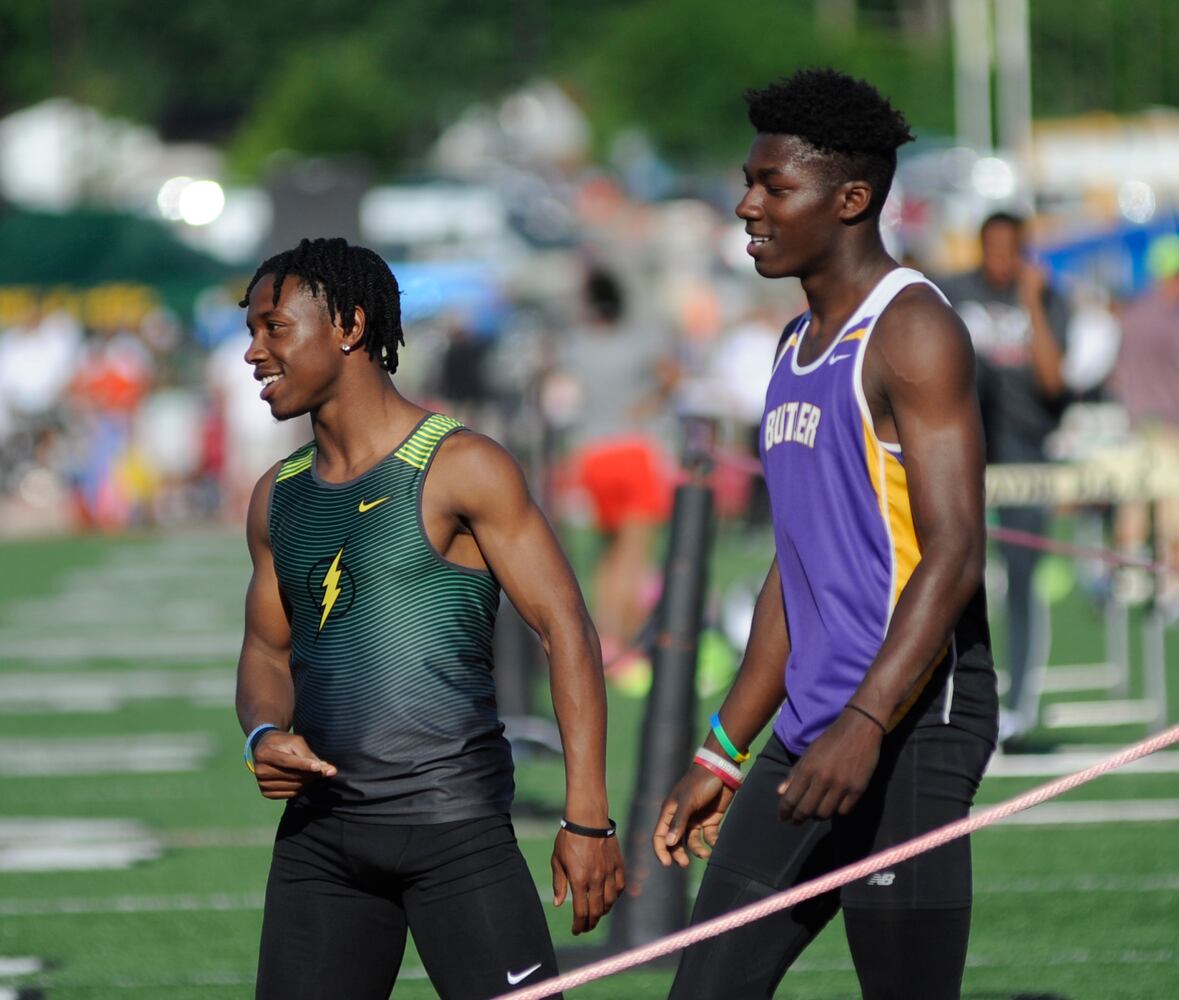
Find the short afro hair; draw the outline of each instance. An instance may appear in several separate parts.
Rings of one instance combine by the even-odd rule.
[[[873,198],[866,215],[877,216],[883,207],[896,169],[896,149],[915,139],[905,118],[873,85],[827,67],[802,70],[762,89],[750,89],[744,94],[750,121],[759,133],[795,136],[803,140],[829,159],[832,179],[840,183],[855,179],[867,180],[873,188]]]
[[[367,353],[392,374],[398,367],[398,347],[405,345],[401,321],[400,290],[396,279],[387,264],[377,253],[366,247],[351,245],[341,238],[302,239],[298,246],[270,257],[258,267],[239,305],[245,307],[254,288],[263,277],[269,274],[274,276],[273,304],[277,306],[285,278],[296,275],[315,298],[323,291],[325,308],[333,321],[338,320],[345,330],[354,327],[356,307],[362,308],[365,316],[365,332],[362,343]]]

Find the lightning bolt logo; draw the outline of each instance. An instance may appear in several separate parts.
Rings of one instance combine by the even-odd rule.
[[[339,585],[341,575],[340,568],[340,562],[344,549],[342,545],[326,572],[321,585],[324,591],[321,606],[323,610],[319,628],[321,632],[325,623],[341,593],[341,589]]]

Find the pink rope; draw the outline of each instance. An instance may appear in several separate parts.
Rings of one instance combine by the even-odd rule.
[[[832,872],[827,875],[642,946],[585,966],[568,973],[502,996],[497,1000],[537,1000],[627,969],[762,918],[901,862],[1004,819],[1088,782],[1099,776],[1179,741],[1179,724],[1085,769],[1050,782],[1009,800]]]
[[[1123,555],[1113,550],[1064,542],[1021,530],[999,526],[990,526],[987,534],[994,540],[1037,550],[1082,558],[1097,559],[1110,565],[1140,568],[1153,573],[1166,572],[1175,572],[1177,568],[1145,558]]]

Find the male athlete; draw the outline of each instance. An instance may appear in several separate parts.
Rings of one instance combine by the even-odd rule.
[[[554,904],[572,894],[574,934],[593,928],[624,887],[621,855],[608,814],[604,776],[605,700],[598,641],[576,582],[515,461],[497,444],[403,398],[390,381],[402,339],[398,285],[385,263],[372,251],[334,239],[307,241],[262,263],[247,289],[248,361],[273,415],[282,420],[310,412],[315,439],[262,476],[250,501],[247,532],[253,567],[238,675],[237,710],[246,738],[246,759],[264,796],[289,802],[278,829],[266,898],[256,995],[269,998],[387,998],[399,970],[408,926],[434,987],[445,998],[486,998],[557,973],[539,896],[517,845],[508,813],[514,788],[511,755],[496,712],[490,648],[500,586],[541,638],[549,656],[554,705],[565,751],[567,798],[552,857]]]
[[[760,447],[772,505],[776,554],[760,594],[742,667],[693,763],[664,802],[653,845],[663,864],[689,864],[688,852],[709,860],[692,919],[700,921],[755,901],[966,815],[995,741],[997,704],[984,601],[983,443],[969,335],[936,288],[886,254],[878,220],[895,168],[897,148],[912,138],[904,118],[871,86],[831,70],[809,70],[746,96],[755,136],[745,166],[747,192],[736,209],[750,237],[748,251],[763,278],[799,277],[810,307],[783,332],[766,400]],[[963,839],[686,951],[671,996],[696,1000],[770,997],[789,966],[841,907],[862,994],[868,999],[943,1000],[959,996],[968,937],[972,896],[969,844]],[[748,747],[777,710],[772,734],[742,785],[741,765]]]

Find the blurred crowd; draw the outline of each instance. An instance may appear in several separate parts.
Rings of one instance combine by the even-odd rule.
[[[477,297],[434,295],[429,308],[415,308],[420,290],[403,282],[407,348],[397,382],[406,393],[506,442],[523,461],[539,496],[555,517],[588,523],[622,542],[602,563],[601,593],[620,593],[617,609],[604,608],[607,636],[631,634],[636,596],[618,581],[640,579],[650,560],[650,530],[667,516],[687,418],[705,421],[718,456],[713,474],[721,515],[754,524],[765,519],[764,496],[751,470],[763,397],[780,329],[805,303],[798,285],[760,281],[748,261],[739,225],[704,198],[640,202],[598,176],[567,193],[576,238],[557,245],[522,245],[507,263],[470,253],[482,281],[494,285],[494,308]],[[246,343],[236,287],[211,288],[185,320],[163,308],[148,309],[132,320],[84,322],[69,309],[32,305],[0,329],[0,509],[4,534],[81,529],[97,530],[240,519],[253,482],[271,464],[310,436],[304,420],[279,425],[271,419],[242,356]],[[970,328],[980,360],[980,384],[994,462],[1076,458],[1135,431],[1162,441],[1174,454],[1179,420],[1179,235],[1159,236],[1149,254],[1150,282],[1131,298],[1092,281],[1062,281],[1036,259],[1023,220],[1013,220],[1012,240],[987,228],[979,240],[979,269],[949,276],[929,266]],[[1119,539],[1127,548],[1146,544],[1145,516],[1131,512],[1118,523]],[[1159,517],[1170,545],[1179,535],[1172,512]],[[890,233],[897,255],[917,267],[899,232]],[[1076,404],[1088,409],[1087,423],[1066,415]],[[1050,336],[1042,344],[1035,334],[1045,324]],[[1029,322],[1026,304],[1041,301]]]

